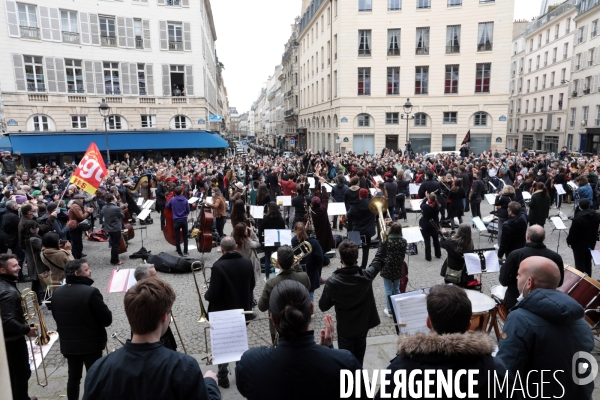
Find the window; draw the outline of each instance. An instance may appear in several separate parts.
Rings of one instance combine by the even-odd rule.
[[[34,131],[49,131],[49,126],[48,117],[43,115],[35,115],[37,116],[33,116],[33,127]]]
[[[427,9],[431,8],[431,0],[417,0],[417,9]]]
[[[430,27],[423,27],[421,28],[416,28],[416,55],[429,55],[429,33]]]
[[[476,66],[476,74],[475,93],[489,93],[490,91],[491,63],[478,63]]]
[[[20,27],[21,37],[25,38],[34,39],[39,39],[39,30],[37,20],[36,6],[23,4],[18,4],[19,22]]]
[[[559,137],[557,136],[545,136],[544,139],[544,150],[548,152],[549,153],[558,153]]]
[[[594,61],[595,52],[595,48],[591,48],[589,51],[588,58],[588,65],[591,66],[593,65]]]
[[[358,68],[358,95],[371,95],[370,74],[370,68]]]
[[[539,34],[538,37],[538,48],[541,47],[542,41],[542,34]]]
[[[493,30],[494,22],[485,22],[483,23],[479,23],[478,36],[477,51],[491,51],[493,43]]]
[[[417,66],[415,76],[415,94],[428,94],[428,66]]]
[[[598,32],[598,19],[592,21],[591,26],[591,37],[593,37],[597,36]]]
[[[448,7],[452,7],[461,6],[462,4],[462,0],[447,0],[447,5]]]
[[[156,128],[156,116],[154,115],[141,115],[141,127],[144,128]]]
[[[364,12],[368,12],[372,11],[372,0],[359,0],[359,11]]]
[[[401,6],[402,6],[401,0],[388,0],[388,11],[394,11],[401,10]]]
[[[578,29],[577,39],[577,43],[581,43],[584,41],[585,37],[585,26],[583,26]]]
[[[180,6],[180,0],[166,0],[165,3],[168,6]]]
[[[87,129],[87,116],[83,115],[73,115],[71,116],[71,120],[72,128],[75,129]]]
[[[100,23],[101,45],[104,46],[113,47],[117,45],[116,41],[115,24],[115,19],[111,17],[100,16],[99,19]]]
[[[27,88],[28,91],[35,92],[45,92],[44,71],[42,61],[43,63],[43,57],[31,56],[24,56],[25,69]]]
[[[135,47],[138,49],[144,49],[143,36],[142,20],[140,19],[134,19],[134,30],[135,40],[136,42]]]
[[[368,114],[359,114],[357,120],[357,126],[360,127],[370,127],[370,115]]]
[[[392,113],[386,113],[386,121],[385,123],[389,125],[392,124],[399,124],[399,114],[398,112],[394,112]]]
[[[596,115],[595,124],[596,126],[600,126],[600,105],[597,105],[596,108]]]
[[[400,82],[400,67],[387,67],[387,95],[400,95],[400,90],[399,86]]]
[[[528,129],[528,120],[524,120],[524,131],[527,131]]]
[[[455,151],[456,147],[456,135],[442,135],[442,151]]]
[[[539,79],[537,76],[535,79],[534,91],[537,91],[538,89],[538,83]]]
[[[557,52],[558,48],[556,46],[553,50],[553,58],[552,62],[555,63],[556,63],[557,59]]]
[[[561,118],[557,118],[557,125],[555,129],[557,131],[561,130],[562,126],[562,120]]]
[[[487,126],[488,122],[488,114],[485,112],[478,112],[474,114],[474,126]]]
[[[68,93],[85,93],[84,85],[83,80],[83,73],[82,64],[81,60],[65,59],[66,78],[67,82],[67,87]]]
[[[553,95],[549,95],[548,110],[548,111],[552,111],[553,105]]]
[[[77,12],[73,11],[69,11],[61,10],[62,34],[62,38],[63,42],[68,43],[79,43],[78,23],[77,18]]]
[[[575,126],[576,112],[576,108],[571,108],[570,118],[570,122],[569,123],[570,127],[574,127]]]
[[[108,118],[108,129],[111,130],[119,130],[123,128],[122,120],[121,116],[117,115],[109,115]]]
[[[444,112],[443,115],[443,123],[446,124],[456,124],[457,122],[457,112]]]
[[[545,52],[544,57],[544,66],[547,66],[548,62],[548,52]]]
[[[540,68],[540,56],[539,54],[536,58],[536,70]]]
[[[568,57],[568,43],[565,43],[564,46],[563,54],[563,58],[565,61]]]
[[[427,126],[427,114],[423,113],[416,113],[414,116],[414,126],[425,127]]]
[[[359,35],[359,44],[358,55],[361,56],[371,56],[371,30],[360,30],[358,31]]]
[[[145,64],[137,64],[138,83],[139,91],[139,95],[147,95],[146,81],[145,72]]]
[[[399,56],[400,54],[400,29],[388,29],[388,56]]]
[[[460,41],[461,25],[453,25],[447,26],[446,49],[446,54],[460,53]]]
[[[560,24],[556,24],[558,25],[555,25],[555,36],[554,36],[556,40],[559,36],[559,32]]]
[[[175,129],[186,129],[187,127],[187,120],[185,116],[181,115],[178,115],[174,117],[174,121]]]
[[[522,150],[526,148],[528,149],[532,149],[533,147],[533,135],[523,135],[522,146]]]
[[[182,29],[182,23],[168,23],[169,48],[169,50],[183,50]]]
[[[589,108],[588,106],[584,106],[583,108],[582,106],[582,119],[583,121],[587,121],[588,120],[589,112]]]
[[[458,92],[459,67],[460,65],[446,65],[445,70],[445,89],[444,94],[457,94]]]
[[[119,72],[118,63],[108,62],[103,63],[104,78],[105,90],[105,94],[114,95],[120,94],[120,87]],[[114,129],[120,129],[119,127]]]

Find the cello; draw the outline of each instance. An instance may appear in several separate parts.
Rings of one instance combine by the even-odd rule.
[[[213,242],[212,230],[214,219],[212,211],[210,207],[202,206],[200,213],[200,231],[196,238],[197,244],[197,248],[200,253],[210,252],[215,245]]]

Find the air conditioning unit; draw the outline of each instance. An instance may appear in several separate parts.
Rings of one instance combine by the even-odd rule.
[[[581,122],[581,126],[584,127],[588,126],[587,125],[587,120],[582,120]]]

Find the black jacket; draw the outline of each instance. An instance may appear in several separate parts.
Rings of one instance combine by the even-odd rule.
[[[159,182],[157,185],[156,192],[156,203],[155,205],[156,211],[162,211],[165,209],[166,201],[166,197],[167,191],[163,182]]]
[[[347,370],[354,371],[362,368],[357,360],[349,351],[332,349],[315,343],[314,331],[308,331],[293,339],[281,338],[277,347],[267,347],[263,346],[251,349],[245,352],[236,368],[236,383],[239,393],[245,398],[252,400],[277,400],[284,399],[295,400],[318,399],[337,399],[340,395],[340,370]],[[364,390],[361,390],[362,398],[367,398]]]
[[[306,213],[305,201],[304,197],[300,194],[299,194],[292,199],[292,207],[294,207],[294,220],[297,221],[303,221],[305,217]]]
[[[357,265],[350,267],[345,267],[334,271],[332,276],[326,282],[319,303],[320,310],[324,312],[335,306],[338,335],[348,337],[366,333],[370,329],[379,325],[380,321],[373,293],[372,282],[383,267],[387,253],[385,244],[379,246],[379,249],[369,267],[362,269]]]
[[[30,329],[24,318],[23,311],[21,305],[21,295],[16,284],[17,280],[16,277],[9,275],[0,275],[0,312],[2,319],[2,324],[5,341],[11,341],[22,338]]]
[[[220,400],[221,396],[216,382],[211,378],[203,378],[201,370],[196,360],[190,356],[167,349],[160,342],[152,343],[133,343],[127,341],[125,346],[98,360],[86,374],[83,400],[128,399],[183,399],[206,400]]]
[[[60,341],[60,350],[63,355],[86,354],[103,351],[107,342],[106,328],[112,324],[112,313],[104,302],[100,291],[92,286],[93,280],[86,277],[76,276],[66,277],[66,284],[56,289],[52,297],[52,313],[56,323]]]
[[[421,199],[425,199],[425,194],[426,192],[430,193],[434,193],[435,192],[436,196],[438,195],[439,191],[439,186],[440,186],[438,182],[432,179],[433,180],[427,180],[420,185],[418,193],[418,197]]]
[[[344,197],[344,201],[346,208],[347,212],[350,208],[353,204],[359,200],[359,194],[360,186],[356,185],[352,186],[345,192]]]
[[[3,231],[8,235],[9,239],[8,247],[11,248],[18,243],[19,224],[20,220],[17,210],[12,210],[7,208],[7,210],[2,219],[3,223]]]
[[[589,248],[595,248],[598,229],[600,222],[600,215],[593,209],[586,209],[578,212],[574,217],[566,240],[568,245],[575,249],[583,251],[588,251]]]
[[[375,223],[375,215],[369,209],[369,199],[361,199],[353,204],[350,208],[347,215],[348,217],[348,231],[358,231],[362,235],[364,235],[370,238],[374,236],[376,232]]]
[[[109,203],[103,208],[102,212],[104,217],[104,222],[105,228],[107,232],[120,232],[122,228],[124,216],[124,212],[119,206],[114,203]]]
[[[514,194],[506,195],[508,194],[503,194],[496,197],[495,205],[497,212],[497,218],[508,219],[508,204],[513,201],[516,201],[516,198]]]
[[[346,192],[349,188],[345,183],[337,183],[337,184],[333,186],[331,190],[331,194],[335,202],[344,202],[344,196]]]
[[[562,257],[557,253],[549,249],[542,243],[534,243],[528,242],[524,247],[513,251],[507,256],[506,261],[501,268],[499,278],[500,284],[507,287],[504,302],[507,310],[509,310],[517,304],[517,299],[519,296],[519,291],[523,289],[517,287],[517,274],[520,263],[528,257],[539,256],[547,258],[555,262],[559,268],[561,276],[559,286],[562,286],[564,275],[564,266]]]
[[[305,273],[309,276],[311,284],[309,291],[314,291],[320,287],[320,278],[322,269],[324,262],[324,256],[323,251],[317,239],[313,237],[309,237],[307,240],[312,248],[312,252],[305,257],[301,262],[305,267]],[[292,246],[293,248],[297,247],[300,243],[297,237],[295,235],[292,239]],[[296,255],[300,255],[300,250],[297,250]]]
[[[502,258],[504,255],[508,255],[513,251],[524,247],[526,243],[527,219],[524,213],[520,213],[517,217],[511,217],[503,223],[502,234],[499,245],[498,257]]]
[[[462,270],[461,282],[456,285],[462,287],[467,287],[469,282],[474,280],[474,276],[468,274],[465,264],[464,259],[464,253],[457,250],[456,242],[453,240],[444,240],[440,242],[440,247],[444,248],[447,252],[448,256],[442,265],[440,275],[445,278],[447,271],[448,267],[454,270]]]
[[[237,252],[230,252],[222,255],[212,266],[211,279],[209,287],[205,295],[205,299],[209,301],[208,312],[229,310],[234,309],[242,309],[248,311],[252,310],[253,291],[255,286],[254,268],[251,261]],[[246,315],[247,319],[252,315]]]
[[[384,184],[387,192],[388,198],[388,203],[389,207],[395,207],[396,205],[396,196],[398,192],[398,186],[396,182],[392,180],[386,180]]]
[[[430,220],[433,220],[436,226],[440,227],[439,214],[440,210],[435,208],[423,201],[421,204],[422,216],[419,220],[419,225],[422,231],[431,235],[436,234],[436,229]]]
[[[478,203],[479,202],[484,198],[485,189],[485,185],[482,180],[478,179],[476,179],[473,183],[472,190],[471,188],[470,202]]]

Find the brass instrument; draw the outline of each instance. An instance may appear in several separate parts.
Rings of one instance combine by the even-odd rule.
[[[294,259],[294,263],[298,265],[300,261],[311,253],[312,253],[312,248],[311,244],[307,241],[304,241],[293,248],[294,253],[298,250],[302,251],[301,252],[300,254],[295,256]],[[277,259],[277,252],[273,252],[270,260],[272,265],[276,265]]]
[[[208,283],[206,276],[206,269],[200,261],[196,261],[191,264],[191,269],[195,284],[199,301],[201,313],[199,318],[198,318],[197,322],[208,322],[208,316],[202,300],[202,297],[199,285],[198,284],[196,276],[196,272],[202,270],[202,275],[204,279],[204,283],[206,288],[208,289]],[[196,267],[196,263],[200,265],[200,267]]]
[[[375,197],[370,200],[368,207],[370,211],[374,214],[379,216],[379,220],[378,222],[380,230],[380,236],[383,243],[387,240],[387,232],[383,212],[388,210],[388,201],[383,197]]]
[[[187,354],[187,352],[183,341],[178,328],[175,317],[172,314],[171,317],[171,321],[172,321],[174,325],[178,336],[182,346],[184,353]]]
[[[35,328],[40,330],[34,342],[30,336],[29,338],[34,366],[36,365],[34,343],[40,346],[41,363],[43,368],[44,378],[41,382],[37,368],[35,368],[36,379],[38,384],[43,387],[47,386],[48,383],[45,362],[41,346],[48,344],[50,341],[50,336],[38,304],[37,296],[35,292],[30,289],[26,289],[21,292],[21,303],[23,314],[25,319],[31,327],[35,326]],[[39,323],[37,325],[32,321],[37,317]]]
[[[121,346],[125,346],[125,344],[118,336],[116,332],[112,334],[111,337],[112,338],[118,341],[121,345]]]

